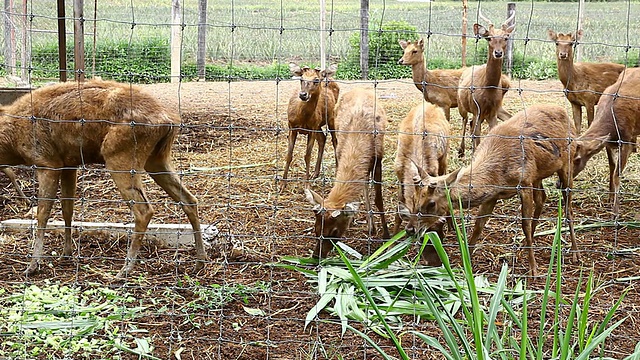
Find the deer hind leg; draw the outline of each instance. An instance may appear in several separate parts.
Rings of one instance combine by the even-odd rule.
[[[173,200],[181,205],[183,210],[188,218],[193,230],[197,260],[196,265],[196,272],[203,268],[205,263],[208,259],[204,246],[202,237],[201,226],[198,214],[198,208],[197,199],[185,188],[169,163],[165,161],[156,161],[151,159],[146,162],[145,168],[154,180]]]
[[[15,174],[11,169],[4,167],[1,168],[1,169],[3,173],[7,176],[12,184],[12,185],[16,190],[19,196],[23,199],[27,199],[27,198],[24,193],[17,181],[16,175]]]
[[[318,150],[315,168],[313,176],[314,179],[318,177],[320,173],[324,150],[326,143],[326,136],[321,128],[314,134],[315,139],[318,144]]]
[[[609,189],[608,202],[613,204],[614,200],[614,174],[616,170],[617,164],[617,160],[614,153],[618,151],[608,146],[605,147],[607,156],[609,168]]]
[[[541,181],[533,184],[533,199],[535,207],[532,222],[532,234],[534,234],[537,226],[545,203],[547,198],[546,193]]]
[[[395,215],[393,233],[396,234],[400,231],[402,223],[402,219],[400,216],[399,211],[395,211]],[[404,191],[404,185],[401,179],[398,189],[398,204],[405,204]]]
[[[31,260],[25,272],[27,276],[34,274],[38,271],[38,267],[43,255],[43,242],[45,229],[50,215],[54,199],[55,199],[60,177],[60,171],[44,169],[37,169],[38,187],[37,225],[36,235],[34,242]]]
[[[384,207],[383,203],[382,184],[382,159],[377,157],[376,156],[373,170],[373,174],[375,195],[375,203],[377,208],[380,213],[383,230],[383,238],[387,239],[391,237],[390,236],[386,220]]]
[[[613,210],[616,215],[619,211],[620,201],[620,196],[619,192],[620,188],[620,177],[622,172],[626,166],[627,161],[629,156],[633,149],[633,145],[623,144],[620,149],[619,153],[618,162],[615,169],[613,179],[613,189],[611,189],[614,195]]]
[[[122,168],[117,169],[110,165],[107,159],[107,168],[110,172],[111,176],[122,196],[125,202],[129,203],[133,213],[134,219],[134,234],[132,235],[124,266],[117,275],[118,278],[124,278],[132,271],[135,266],[141,243],[153,213],[153,209],[146,196],[142,181],[141,176],[138,172],[133,173]],[[141,167],[131,166],[131,169],[139,169]]]
[[[474,115],[474,119],[472,119],[471,124],[472,131],[473,137],[472,135],[473,140],[472,145],[472,151],[475,152],[475,151],[479,145],[480,141],[482,125],[482,121],[485,120],[479,116]]]
[[[501,106],[498,110],[498,112],[497,116],[500,120],[504,121],[509,120],[512,116],[512,114],[505,110],[504,107]]]
[[[595,105],[596,104],[589,104],[584,107],[586,107],[588,126],[590,127],[594,119]]]
[[[281,191],[286,187],[287,183],[286,179],[287,179],[290,166],[293,157],[293,153],[298,133],[298,130],[289,130],[287,154],[286,154],[284,171],[282,180]]]
[[[465,149],[466,132],[468,121],[468,113],[464,112],[461,112],[460,114],[462,118],[462,136],[460,141],[460,145],[458,151],[458,158],[462,159],[463,157],[464,159]]]
[[[65,239],[63,252],[63,256],[66,257],[71,256],[73,251],[73,244],[71,236],[72,228],[71,229],[73,215],[77,181],[77,169],[66,169],[61,171],[61,200],[63,219],[65,224],[64,239]]]
[[[537,265],[533,245],[533,240],[532,225],[534,213],[535,212],[534,205],[533,186],[524,183],[522,189],[520,190],[522,221],[522,229],[525,236],[525,244],[528,254],[529,267],[532,276],[537,275]]]

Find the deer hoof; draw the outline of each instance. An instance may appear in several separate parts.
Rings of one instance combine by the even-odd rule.
[[[39,262],[37,261],[32,261],[29,265],[25,271],[25,276],[31,276],[37,274],[39,271]]]

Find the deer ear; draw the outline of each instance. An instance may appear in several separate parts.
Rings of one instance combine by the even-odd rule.
[[[574,39],[576,41],[580,41],[583,35],[583,31],[584,30],[580,29],[576,32]]]
[[[474,30],[474,34],[479,36],[484,37],[488,36],[488,32],[489,32],[484,26],[476,23],[476,24],[473,25]]]
[[[553,41],[557,40],[557,33],[554,31],[550,29],[548,29],[547,32],[548,38]]]
[[[423,169],[419,166],[417,165],[413,159],[411,159],[408,170],[410,175],[412,176],[412,179],[415,185],[421,186],[425,185],[423,183],[423,179],[428,179],[429,177],[428,173]]]
[[[358,211],[360,204],[359,202],[346,203],[343,210],[346,215],[350,216],[354,216],[357,211]]]
[[[424,46],[424,39],[422,38],[420,38],[417,43],[417,45],[421,47],[422,49]]]
[[[509,34],[513,32],[516,26],[515,24],[508,26],[507,24],[503,24],[502,26],[502,30],[507,34]]]
[[[294,63],[290,63],[289,66],[290,72],[291,70],[292,75],[297,76],[302,76],[302,70],[298,65]]]
[[[327,78],[332,76],[335,75],[335,74],[337,70],[337,65],[335,64],[333,64],[326,69],[322,71],[320,75],[321,75],[322,78]]]
[[[460,169],[459,169],[449,174],[445,180],[445,185],[448,187],[452,185],[457,179]]]
[[[399,44],[403,50],[404,49],[408,46],[409,43],[407,41],[403,40],[399,40]]]
[[[309,189],[305,189],[305,197],[309,203],[315,206],[319,206],[321,207],[324,201],[324,200],[320,195]]]

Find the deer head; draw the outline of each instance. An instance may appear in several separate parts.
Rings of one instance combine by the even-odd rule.
[[[407,222],[405,229],[408,235],[415,235],[422,236],[430,227],[438,222],[442,221],[442,217],[448,215],[449,211],[446,195],[446,190],[457,178],[459,170],[447,175],[436,177],[432,177],[423,169],[412,161],[410,165],[409,174],[412,178],[414,184],[406,186],[414,186],[413,196],[406,197],[404,204],[400,203],[398,207],[399,214],[402,219]]]
[[[495,28],[492,22],[487,18],[483,16],[479,9],[479,17],[488,23],[488,28],[478,23],[474,24],[474,35],[485,38],[489,44],[489,55],[495,59],[502,59],[503,56],[506,49],[508,39],[515,28],[515,23],[509,27],[508,23],[515,17],[515,13],[502,24],[500,28]]]
[[[420,63],[424,61],[423,55],[424,49],[424,39],[419,40],[414,42],[402,40],[399,40],[399,43],[404,52],[402,57],[398,61],[398,65],[412,65]]]
[[[335,64],[324,70],[317,68],[312,69],[307,66],[300,68],[296,63],[290,63],[289,67],[292,74],[295,79],[299,79],[301,84],[301,89],[299,93],[299,96],[302,101],[308,101],[312,98],[314,94],[318,94],[320,87],[321,81],[325,80],[335,74],[337,68]]]
[[[336,206],[328,204],[325,201],[320,195],[309,189],[305,189],[305,194],[306,198],[313,206],[313,210],[315,214],[315,234],[318,239],[316,248],[312,257],[324,259],[333,246],[332,241],[341,238],[349,227],[360,205],[359,201]]]
[[[572,33],[565,34],[561,33],[557,33],[550,29],[547,31],[549,39],[555,42],[557,59],[562,60],[573,59],[573,50],[575,45],[581,38],[583,34],[583,30],[578,30],[574,36]]]

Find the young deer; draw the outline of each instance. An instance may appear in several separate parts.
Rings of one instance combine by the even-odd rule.
[[[582,106],[586,107],[588,124],[590,126],[594,119],[595,106],[604,90],[617,81],[619,75],[625,67],[621,64],[609,63],[574,63],[574,47],[584,33],[579,29],[575,35],[571,33],[565,34],[548,30],[548,38],[555,42],[558,73],[560,79],[565,89],[565,94],[572,106],[573,118],[578,134],[581,134],[582,118]]]
[[[332,241],[343,236],[359,208],[361,194],[364,192],[365,202],[368,212],[369,234],[375,234],[368,191],[368,183],[373,176],[376,206],[380,213],[384,239],[390,237],[385,217],[382,194],[382,161],[384,153],[384,134],[387,124],[385,110],[372,91],[360,88],[356,88],[343,95],[336,106],[336,121],[339,140],[337,151],[339,160],[334,185],[326,199],[309,189],[305,189],[306,198],[312,204],[316,219],[315,224],[315,233],[318,239],[313,256],[317,258],[325,258],[333,245]]]
[[[422,92],[425,100],[430,102],[443,108],[446,119],[450,122],[450,108],[454,108],[458,107],[458,88],[461,77],[466,68],[450,70],[428,70],[424,60],[424,40],[421,39],[416,42],[401,40],[398,41],[404,52],[402,57],[397,63],[401,65],[407,65],[412,67],[412,77],[416,88]],[[502,75],[500,86],[503,90],[503,94],[507,92],[510,86],[510,80],[506,75]],[[498,117],[502,120],[507,120],[511,115],[502,108],[498,112]],[[467,114],[461,115],[463,126],[462,139],[466,136]],[[462,152],[460,158],[464,153],[464,145],[462,145]]]
[[[305,157],[305,180],[309,180],[309,172],[310,160],[314,142],[318,142],[318,151],[315,168],[312,178],[316,178],[319,174],[326,141],[326,136],[322,129],[325,124],[330,132],[335,153],[337,145],[334,122],[334,107],[339,94],[339,87],[334,81],[330,81],[330,77],[334,75],[336,70],[335,64],[326,70],[305,68],[301,68],[292,62],[290,68],[292,75],[300,79],[300,91],[294,92],[290,98],[287,110],[289,131],[287,152],[283,178],[282,188],[286,187],[289,168],[293,157],[293,151],[298,134],[307,135],[307,143]]]
[[[598,109],[593,122],[583,135],[577,139],[577,150],[574,160],[574,176],[584,169],[588,160],[605,146],[608,159],[610,172],[609,181],[609,200],[613,205],[613,211],[617,214],[619,210],[619,198],[620,176],[626,165],[628,158],[636,143],[636,138],[640,133],[640,69],[635,68],[622,71],[617,82],[605,89],[602,96],[598,102]],[[615,160],[614,151],[619,150],[618,158]]]
[[[445,175],[447,168],[447,159],[449,147],[448,140],[450,133],[450,126],[444,115],[443,110],[439,107],[423,100],[422,104],[415,106],[401,122],[398,129],[398,144],[395,162],[395,172],[399,181],[398,198],[398,211],[395,217],[394,234],[399,232],[403,218],[411,222],[410,218],[418,216],[419,210],[414,198],[415,187],[410,169],[415,164],[426,171],[431,176]],[[422,257],[429,265],[437,266],[441,265],[441,261],[432,245],[423,250]],[[444,235],[442,227],[445,223],[438,223],[428,230],[434,230],[444,239]],[[406,227],[407,235],[416,235],[415,228]]]
[[[71,235],[71,225],[76,187],[77,167],[96,163],[105,165],[125,201],[132,207],[135,225],[125,264],[118,276],[123,277],[132,271],[148,224],[153,214],[153,210],[146,196],[142,179],[142,172],[146,171],[184,210],[193,228],[197,258],[197,269],[202,268],[207,257],[203,244],[197,209],[197,200],[184,186],[174,171],[171,162],[171,150],[172,144],[179,131],[180,121],[178,115],[164,108],[159,101],[134,86],[108,81],[93,81],[83,83],[67,82],[40,88],[1,109],[0,124],[0,164],[13,165],[25,164],[36,166],[38,182],[37,231],[31,261],[26,270],[27,275],[34,274],[43,255],[43,237],[60,182],[62,210],[65,228],[64,256],[70,256],[73,250]]]
[[[496,29],[490,20],[486,18],[480,13],[480,17],[488,23],[488,29],[478,23],[474,24],[474,33],[478,36],[485,38],[488,42],[488,59],[485,65],[469,67],[465,70],[460,81],[458,93],[460,112],[463,119],[467,119],[468,113],[472,114],[471,128],[473,135],[473,145],[476,149],[480,141],[482,122],[486,120],[490,129],[496,126],[498,118],[505,121],[512,116],[501,107],[504,95],[510,86],[508,78],[502,74],[502,64],[508,40],[516,25],[508,26],[508,24],[515,15],[505,21],[500,28]],[[463,130],[463,136],[458,153],[461,158],[464,154],[465,150],[464,128],[466,130],[466,121]]]
[[[528,250],[529,267],[532,274],[536,274],[536,264],[532,243],[533,237],[546,197],[542,181],[555,173],[559,176],[561,189],[570,189],[572,185],[571,167],[571,157],[575,153],[576,143],[569,140],[575,135],[575,129],[566,112],[562,107],[553,105],[534,105],[493,128],[477,148],[470,165],[457,170],[447,175],[432,178],[422,167],[412,164],[412,173],[404,176],[413,177],[415,185],[414,201],[422,216],[411,219],[407,227],[413,227],[422,232],[441,217],[449,214],[447,195],[448,188],[453,205],[460,203],[466,208],[479,207],[476,221],[468,244],[474,246],[498,200],[507,199],[519,194],[522,205],[522,227],[525,237],[525,245]],[[564,208],[569,221],[572,249],[577,250],[573,228],[573,215],[571,205],[571,192],[563,191]]]

